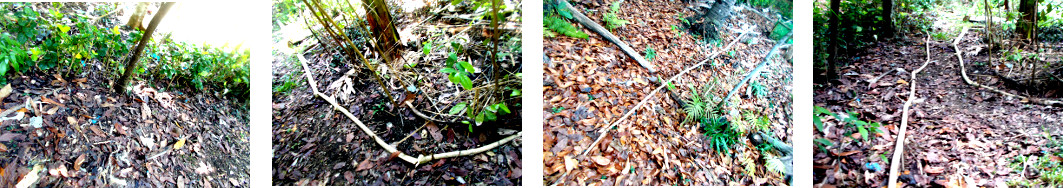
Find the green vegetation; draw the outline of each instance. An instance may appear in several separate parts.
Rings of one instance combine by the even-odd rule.
[[[81,75],[84,70],[92,64],[100,63],[109,68],[109,72],[100,73],[116,79],[124,69],[122,61],[142,35],[140,31],[129,32],[128,37],[121,32],[120,26],[102,27],[92,23],[93,19],[77,14],[63,14],[63,3],[52,3],[49,11],[43,15],[33,9],[26,3],[0,4],[0,10],[17,10],[6,15],[0,21],[4,32],[0,34],[0,83],[6,83],[11,76],[34,70],[47,72],[55,69],[66,76]],[[153,78],[177,81],[179,87],[188,87],[200,91],[208,89],[245,100],[249,99],[249,51],[228,51],[213,47],[190,45],[163,39],[162,44],[150,43],[145,49],[144,56],[139,63],[137,74],[149,73]],[[105,14],[116,7],[101,7],[96,14]]]
[[[616,1],[612,3],[611,2],[610,10],[611,11],[606,13],[602,16],[606,24],[606,28],[610,30],[613,30],[624,26],[629,22],[626,20],[624,20],[618,17],[616,13],[619,11],[619,6],[621,2],[622,1]]]
[[[685,105],[684,110],[687,114],[685,122],[693,120],[699,123],[704,131],[704,135],[710,140],[711,147],[719,154],[730,155],[730,150],[733,144],[738,143],[737,139],[743,133],[739,131],[742,126],[733,123],[725,117],[722,114],[712,101],[716,101],[721,100],[719,96],[715,96],[710,94],[716,82],[714,79],[711,85],[706,86],[701,93],[691,85],[688,85],[693,93],[690,99],[684,101]]]
[[[645,54],[645,58],[650,61],[651,61],[657,56],[656,51],[651,47],[653,46],[647,46],[647,47],[644,52]]]
[[[869,122],[862,120],[858,119],[859,114],[851,111],[846,114],[846,116],[841,116],[830,111],[822,107],[814,106],[814,113],[813,122],[817,130],[824,130],[822,119],[821,119],[823,115],[828,115],[837,118],[850,127],[856,129],[855,131],[860,134],[864,141],[868,141],[870,137],[877,133],[881,133],[881,131],[877,128],[881,127],[881,123],[877,122]]]

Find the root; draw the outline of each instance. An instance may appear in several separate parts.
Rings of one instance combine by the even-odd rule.
[[[898,178],[900,165],[904,150],[904,144],[910,111],[909,110],[915,97],[916,89],[916,75],[928,65],[930,61],[929,45],[930,41],[929,39],[930,35],[928,33],[925,42],[925,46],[927,58],[923,65],[911,72],[909,96],[903,106],[902,113],[901,126],[897,137],[893,156],[890,165],[889,188],[894,188],[897,186],[896,182]],[[964,33],[967,32],[965,28]]]
[[[397,157],[411,164],[418,166],[432,160],[439,159],[472,155],[487,151],[522,136],[522,131],[490,144],[482,146],[478,148],[442,153],[439,154],[421,155],[414,157],[401,152],[394,146],[388,144],[371,130],[357,118],[345,108],[341,106],[332,98],[318,91],[315,81],[307,64],[308,61],[300,54],[296,54],[303,68],[309,84],[315,96],[322,98],[333,106],[333,108],[341,112],[357,124],[359,128],[372,138],[380,146],[390,153],[398,153]],[[408,103],[407,105],[413,106]]]
[[[963,29],[958,37],[952,42],[952,46],[954,47],[956,55],[959,61],[961,69],[961,74],[964,80],[967,84],[975,86],[998,93],[1005,96],[1014,97],[1018,98],[1025,102],[1049,106],[1059,107],[1063,107],[1063,102],[1056,100],[1038,98],[1032,97],[1028,97],[1020,95],[1009,93],[1005,91],[992,87],[981,84],[971,80],[967,75],[965,68],[965,64],[961,54],[960,48],[958,48],[958,44],[970,28],[969,26]]]

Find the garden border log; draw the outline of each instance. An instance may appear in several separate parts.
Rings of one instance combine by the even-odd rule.
[[[560,4],[572,14],[576,21],[585,27],[597,33],[607,40],[617,45],[622,51],[633,59],[644,68],[648,69],[650,73],[656,73],[655,66],[649,62],[640,54],[606,29],[583,14],[578,10],[569,4],[567,0],[559,0]]]

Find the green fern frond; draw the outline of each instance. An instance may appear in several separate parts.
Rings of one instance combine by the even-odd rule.
[[[579,29],[574,26],[566,20],[562,18],[560,18],[555,15],[545,16],[543,20],[544,24],[544,27],[549,29],[555,32],[563,34],[570,37],[578,38],[582,39],[586,39],[589,35],[583,32]]]
[[[771,156],[767,158],[769,158],[766,162],[766,167],[769,171],[779,173],[784,173],[785,169],[785,164],[777,157]]]

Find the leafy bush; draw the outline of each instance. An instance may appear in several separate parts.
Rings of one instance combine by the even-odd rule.
[[[611,11],[606,13],[602,16],[606,24],[606,27],[610,30],[611,30],[625,26],[628,22],[627,20],[622,19],[618,17],[616,13],[619,11],[619,6],[621,1],[616,1],[612,3],[611,2],[610,10]]]

